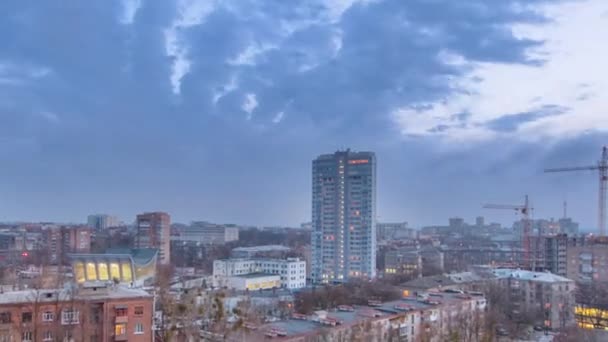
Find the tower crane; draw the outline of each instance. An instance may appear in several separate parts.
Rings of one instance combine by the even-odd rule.
[[[606,192],[608,187],[608,146],[603,146],[601,157],[597,164],[597,165],[584,166],[580,167],[556,168],[545,169],[544,172],[548,173],[578,171],[585,171],[589,170],[594,171],[598,171],[599,177],[598,223],[599,235],[604,237],[606,234],[606,202],[607,196]]]
[[[487,204],[483,205],[483,209],[491,209],[514,210],[517,214],[521,214],[523,219],[523,228],[520,236],[523,253],[521,263],[523,267],[527,268],[536,269],[536,258],[531,258],[531,228],[530,214],[533,209],[530,204],[528,196],[526,194],[524,203],[520,205]]]

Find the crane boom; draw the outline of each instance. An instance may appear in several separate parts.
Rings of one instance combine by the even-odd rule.
[[[591,171],[598,170],[600,166],[581,166],[583,167],[578,167],[558,168],[553,168],[545,169],[544,171],[545,173],[562,172],[583,171]]]
[[[536,250],[533,258],[530,254],[531,250],[531,224],[529,216],[532,209],[530,205],[528,195],[526,195],[524,204],[522,205],[489,204],[482,205],[484,209],[492,209],[513,210],[523,215],[523,228],[521,232],[521,243],[523,251],[522,259],[520,263],[525,267],[534,270],[536,269]]]
[[[606,207],[608,183],[608,146],[603,146],[601,157],[597,164],[598,165],[589,166],[545,169],[544,172],[548,173],[559,172],[582,171],[592,170],[593,171],[598,171],[599,177],[598,223],[599,235],[604,237],[606,234]]]

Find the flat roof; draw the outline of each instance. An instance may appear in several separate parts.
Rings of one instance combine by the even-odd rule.
[[[406,313],[402,310],[396,309],[395,306],[400,305],[405,305],[410,307],[415,310],[423,310],[435,307],[440,307],[445,304],[451,304],[463,301],[462,294],[456,293],[437,292],[432,294],[430,298],[439,302],[442,304],[429,304],[416,297],[407,297],[397,300],[386,302],[377,307],[373,307],[362,305],[352,305],[353,311],[347,311],[329,310],[325,311],[328,317],[342,321],[342,325],[353,325],[368,319],[390,317]],[[258,330],[263,332],[273,328],[277,328],[283,330],[287,333],[287,337],[294,337],[300,335],[311,335],[319,332],[323,329],[332,329],[332,327],[323,325],[310,319],[305,320],[291,319],[270,323],[261,326]],[[470,300],[478,297],[472,296],[465,300]],[[315,315],[308,315],[309,319]]]
[[[290,248],[285,246],[279,245],[259,245],[261,246],[241,247],[237,247],[231,250],[234,252],[258,252],[279,251],[289,251],[292,249]]]
[[[573,280],[552,273],[544,272],[536,272],[524,270],[506,269],[495,269],[491,272],[499,279],[512,278],[535,281],[552,283],[555,282],[573,282]]]
[[[99,292],[95,292],[90,288],[82,290],[76,289],[60,289],[26,290],[6,292],[0,295],[0,304],[17,304],[35,302],[37,297],[39,302],[46,302],[65,301],[76,299],[122,299],[142,297],[151,297],[151,295],[142,289],[127,288],[119,286],[107,288],[100,288]]]

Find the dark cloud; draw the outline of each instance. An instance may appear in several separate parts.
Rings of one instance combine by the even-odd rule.
[[[547,117],[560,115],[566,113],[570,109],[554,105],[546,105],[537,111],[506,115],[500,118],[493,120],[486,124],[487,127],[495,131],[502,132],[511,132],[515,131],[523,124]]]
[[[4,165],[0,185],[3,218],[79,219],[89,212],[112,211],[129,220],[136,211],[164,208],[183,220],[198,218],[255,223],[294,223],[308,219],[310,162],[315,155],[342,147],[377,151],[380,162],[380,211],[383,217],[430,224],[459,211],[476,214],[481,191],[495,184],[497,176],[509,178],[491,192],[522,193],[516,179],[523,171],[513,167],[522,159],[535,164],[521,146],[500,153],[488,146],[451,154],[442,153],[432,141],[403,139],[388,114],[397,107],[443,99],[454,91],[447,80],[468,73],[467,67],[447,64],[438,57],[445,51],[471,60],[531,64],[524,51],[543,42],[516,39],[509,28],[514,23],[548,20],[520,5],[518,1],[384,0],[351,6],[337,22],[331,22],[320,1],[298,2],[247,0],[224,2],[199,24],[179,31],[179,40],[187,50],[192,69],[182,79],[180,95],[173,94],[170,78],[172,58],[167,56],[164,35],[177,15],[174,1],[144,1],[131,25],[120,24],[120,1],[85,3],[3,1],[0,6],[1,63],[7,61],[21,68],[48,68],[49,74],[35,78],[20,70],[16,75],[25,80],[19,85],[0,84],[0,161]],[[496,130],[508,130],[546,114],[524,113],[491,124]],[[248,122],[241,106],[247,93],[255,94],[259,105]],[[249,47],[258,53],[250,56],[252,63],[238,65],[232,62]],[[39,114],[47,112],[57,114],[58,122],[52,124]],[[283,111],[283,120],[276,125],[272,120]],[[221,91],[226,92],[216,104],[212,99]],[[468,113],[460,113],[457,119],[464,122]],[[234,79],[236,88],[225,88]],[[543,152],[532,154],[543,159]],[[577,140],[567,146],[579,146]]]

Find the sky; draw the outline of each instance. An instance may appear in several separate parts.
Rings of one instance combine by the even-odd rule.
[[[0,5],[0,220],[84,221],[90,213],[111,213],[128,222],[139,212],[158,210],[168,211],[175,221],[203,220],[261,225],[296,225],[311,219],[311,161],[318,155],[346,148],[376,152],[378,163],[377,211],[379,221],[406,221],[416,227],[447,222],[448,217],[459,216],[471,221],[478,215],[506,224],[518,219],[512,212],[482,210],[482,203],[520,204],[528,193],[538,218],[561,217],[563,200],[568,202],[568,214],[585,227],[596,227],[598,182],[596,173],[543,174],[543,168],[596,164],[603,145],[608,144],[608,108],[604,99],[608,91],[608,0],[292,0],[115,0],[92,2],[2,1]]]

